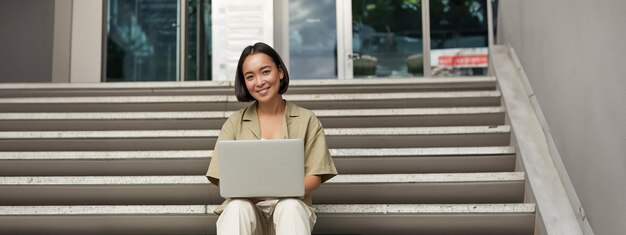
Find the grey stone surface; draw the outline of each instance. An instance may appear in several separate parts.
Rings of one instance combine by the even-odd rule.
[[[140,119],[138,120],[147,119],[149,120],[154,119],[198,119],[221,118],[226,118],[225,113],[221,111],[208,112],[196,111],[194,112],[58,112],[36,113],[0,113],[0,120],[127,120]]]
[[[133,131],[42,131],[26,132],[28,131],[20,132],[0,132],[0,139],[32,139],[36,138],[41,139],[57,139],[80,138],[149,138],[182,137],[217,137],[219,133],[219,130],[165,130],[147,131],[135,130]]]
[[[175,103],[188,102],[192,103],[197,102],[223,102],[227,101],[227,96],[219,95],[212,95],[207,96],[125,96],[103,97],[44,97],[8,98],[0,98],[0,104],[22,104],[27,103],[48,104],[71,103],[87,103],[91,104],[96,103],[119,103],[123,104],[128,103]]]
[[[70,186],[87,185],[145,185],[156,184],[160,185],[197,184],[209,184],[208,180],[203,176],[75,176],[71,177],[61,176],[55,176],[53,177],[0,177],[0,186],[37,185],[66,185]],[[524,173],[520,172],[500,172],[498,173],[450,173],[428,174],[341,174],[326,182],[331,184],[374,183],[424,183],[428,182],[432,183],[453,182],[491,182],[524,181]]]
[[[352,116],[383,116],[387,115],[391,116],[412,115],[435,115],[458,114],[468,114],[491,113],[502,113],[505,111],[503,107],[454,107],[450,108],[418,108],[396,109],[362,109],[340,110],[311,110],[319,117],[328,117],[337,116],[341,117]]]
[[[69,215],[120,215],[163,214],[205,214],[209,211],[212,212],[218,205],[107,205],[91,205],[89,206],[0,206],[0,214],[7,216],[14,215]]]
[[[8,132],[0,132],[0,139],[56,139],[89,138],[155,138],[178,137],[217,137],[219,134],[219,130],[135,130],[131,131],[30,131]],[[398,128],[329,128],[324,130],[327,135],[335,135],[339,136],[344,135],[418,135],[441,134],[457,134],[480,133],[488,134],[491,133],[506,133],[510,132],[510,128],[507,124],[502,126],[475,126],[453,127],[420,127]]]
[[[0,120],[123,120],[127,119],[131,120],[136,119],[196,119],[225,118],[229,117],[234,111],[192,111],[186,112],[182,111],[180,112],[53,112],[35,113],[31,112],[17,113],[0,113]],[[341,110],[311,110],[319,117],[339,117],[362,116],[386,116],[417,115],[436,115],[461,114],[505,113],[504,107],[453,107],[451,108],[428,108],[384,109],[363,109]]]
[[[69,186],[88,185],[138,185],[161,184],[169,185],[186,184],[207,184],[209,183],[206,177],[202,176],[78,176],[70,177],[57,176],[53,177],[0,177],[0,184],[5,186],[10,185],[65,185]]]
[[[326,182],[329,183],[390,183],[423,183],[427,182],[431,183],[436,182],[440,183],[443,182],[494,182],[517,181],[524,181],[524,173],[520,172],[500,172],[498,173],[450,173],[428,174],[375,174],[353,175],[339,175]]]
[[[421,204],[354,204],[347,205],[345,204],[331,205],[327,204],[316,205],[316,212],[320,214],[365,214],[369,213],[378,214],[393,214],[397,213],[412,214],[459,214],[482,213],[535,213],[535,204],[531,203],[525,203],[523,204],[441,204],[443,205],[431,204],[427,205]],[[90,215],[156,214],[204,214],[212,212],[216,205],[113,205],[111,206],[0,206],[0,214],[7,215]]]
[[[361,231],[363,218],[378,227],[373,234],[384,234],[387,229],[394,230],[390,234],[424,233],[458,231],[471,224],[474,230],[465,234],[495,233],[527,235],[535,215],[535,205],[523,203],[525,174],[521,172],[501,172],[513,170],[515,149],[507,144],[511,127],[503,123],[505,109],[500,104],[500,92],[490,87],[494,77],[444,78],[331,81],[295,81],[291,85],[302,90],[284,98],[310,106],[322,121],[335,121],[335,126],[324,128],[338,168],[351,165],[351,172],[338,175],[315,191],[318,205],[319,233],[368,234]],[[176,226],[198,220],[194,231],[206,231],[206,221],[215,219],[213,204],[221,202],[217,189],[202,175],[212,153],[210,149],[219,132],[216,120],[230,116],[240,105],[232,95],[198,95],[196,88],[215,89],[231,87],[232,83],[219,84],[199,82],[183,84],[135,84],[58,86],[49,90],[62,89],[76,93],[76,97],[46,97],[34,88],[22,87],[40,98],[0,98],[0,104],[12,113],[0,113],[0,120],[7,120],[4,125],[39,123],[41,129],[50,124],[85,122],[110,126],[108,130],[84,130],[64,124],[56,131],[24,130],[0,131],[0,141],[6,151],[0,152],[1,162],[29,168],[32,173],[42,169],[44,174],[17,174],[0,177],[0,187],[11,191],[3,197],[3,205],[60,205],[56,206],[0,207],[0,215],[12,208],[0,225],[6,225],[10,219],[19,220],[32,229],[35,223],[44,224],[33,232],[55,223],[45,221],[63,221],[68,214],[75,220],[95,221],[87,224],[84,231],[97,231],[101,223],[119,227],[118,232],[137,222],[146,225],[136,225],[137,233],[154,233],[152,223]],[[184,122],[192,119],[205,119],[214,123],[195,131],[193,127],[152,127],[148,130],[113,129],[123,122],[127,127],[143,120],[166,120],[155,123]],[[450,224],[443,230],[434,230],[437,226],[425,224],[421,220]],[[367,124],[365,128],[347,125],[359,121]],[[128,88],[128,93],[120,97],[111,94]],[[101,92],[86,98],[89,88]],[[148,173],[141,176],[131,170],[138,168]],[[446,121],[426,123],[443,115]],[[178,96],[173,93],[154,96],[158,92],[182,92]],[[367,169],[397,169],[372,173]],[[85,167],[85,171],[72,171],[70,167]],[[63,171],[71,172],[74,176],[62,175]],[[62,90],[55,90],[57,95],[64,95]],[[494,165],[490,169],[477,165]],[[395,126],[387,126],[386,122],[394,122]],[[36,219],[22,215],[38,215]],[[476,169],[488,169],[485,173]],[[135,214],[133,210],[145,212]]]
[[[51,152],[47,151],[37,152],[0,152],[0,160],[7,160],[12,159],[17,160],[36,159],[47,160],[58,159],[154,159],[187,158],[206,158],[212,155],[213,150],[183,150],[179,151],[59,151]],[[455,147],[433,148],[394,148],[372,149],[330,149],[331,155],[335,157],[364,156],[370,156],[374,157],[383,156],[418,156],[423,155],[432,156],[443,155],[447,156],[456,155],[478,155],[515,154],[515,147],[507,146],[502,147]]]
[[[417,135],[440,134],[454,134],[477,133],[506,133],[510,132],[510,127],[506,125],[501,126],[475,126],[453,127],[418,127],[396,128],[333,128],[325,129],[325,133],[328,135]]]
[[[529,184],[536,200],[538,209],[542,216],[544,225],[548,234],[584,234],[577,220],[575,212],[571,205],[554,163],[551,159],[547,144],[547,140],[544,134],[538,119],[525,91],[517,70],[513,65],[507,46],[498,46],[491,49],[491,57],[495,62],[495,73],[499,77],[498,82],[503,95],[504,102],[507,108],[509,119],[514,131],[517,141],[521,158],[527,173]]]
[[[429,213],[440,214],[454,213],[456,214],[485,213],[535,213],[535,205],[531,203],[526,203],[524,204],[443,204],[439,205],[435,204],[430,204],[426,205],[422,204],[413,204],[409,205],[403,204],[371,205],[363,204],[341,205],[317,205],[316,208],[319,213],[363,213],[386,214],[425,214]]]
[[[41,84],[26,84],[18,83],[0,84],[0,90],[3,89],[102,89],[121,88],[125,89],[140,88],[200,88],[205,87],[209,88],[216,87],[234,87],[234,82],[228,81],[187,81],[185,82],[136,82],[114,83],[63,83]],[[290,81],[290,85],[295,86],[328,85],[326,86],[341,85],[369,85],[392,84],[422,84],[445,83],[474,82],[490,82],[495,81],[495,77],[450,77],[445,79],[437,78],[395,78],[356,80],[339,80],[335,79],[327,80],[296,80]]]
[[[512,154],[516,152],[513,146],[506,146],[504,147],[454,147],[432,148],[395,148],[363,149],[330,149],[331,155],[335,157],[354,156],[408,156],[431,155],[451,155],[496,154]]]
[[[181,158],[179,159],[188,158],[207,158],[211,156],[213,152],[212,150],[184,150],[178,151],[172,150],[174,151],[59,151],[51,152],[47,151],[39,152],[0,152],[0,160],[25,160],[29,159],[50,160],[75,159],[91,160],[98,159],[107,159],[111,160],[116,159],[124,160],[137,159],[172,159]]]
[[[460,98],[481,97],[499,97],[500,93],[497,91],[455,91],[451,92],[431,92],[409,93],[374,93],[366,94],[368,93],[357,94],[324,94],[302,95],[284,95],[285,99],[293,101],[309,101],[332,100],[336,101],[345,100],[370,100],[393,99],[435,98],[452,98],[456,97]],[[231,97],[229,101],[235,101],[234,97]]]

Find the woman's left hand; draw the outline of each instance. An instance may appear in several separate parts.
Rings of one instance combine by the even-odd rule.
[[[316,175],[306,175],[304,179],[305,191],[305,195],[307,195],[309,194],[318,188],[321,184],[321,177]]]

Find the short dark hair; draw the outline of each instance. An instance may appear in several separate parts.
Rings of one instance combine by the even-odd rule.
[[[278,53],[270,46],[262,42],[258,42],[253,45],[248,46],[242,51],[237,67],[235,81],[235,94],[238,100],[247,102],[256,100],[252,96],[247,89],[244,79],[243,70],[242,66],[245,60],[249,55],[257,53],[263,53],[271,57],[276,65],[277,69],[282,69],[284,77],[280,81],[279,94],[283,94],[287,91],[289,83],[289,75],[286,67],[284,63]]]

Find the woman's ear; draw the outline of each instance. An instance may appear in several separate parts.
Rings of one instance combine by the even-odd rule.
[[[279,78],[279,80],[282,80],[284,77],[284,71],[282,67],[283,66],[278,66]]]

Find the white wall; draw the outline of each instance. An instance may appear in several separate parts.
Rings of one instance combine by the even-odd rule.
[[[595,234],[623,234],[626,228],[626,155],[626,0],[596,0],[592,1],[580,0],[500,0],[498,44],[511,44],[517,53],[532,85],[555,142],[558,151],[591,226]]]

